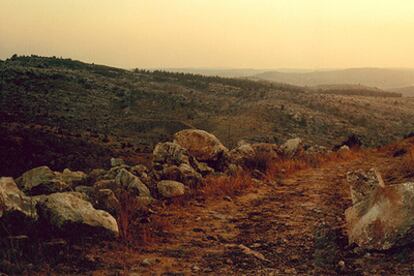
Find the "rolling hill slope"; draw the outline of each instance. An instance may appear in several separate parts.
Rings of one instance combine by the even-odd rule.
[[[85,169],[101,166],[113,155],[124,157],[128,160],[145,159],[156,143],[170,139],[172,134],[181,129],[194,127],[204,129],[215,134],[230,148],[236,145],[239,140],[280,143],[289,138],[299,136],[308,143],[329,146],[335,145],[352,133],[358,134],[366,145],[377,145],[390,142],[413,130],[414,100],[390,97],[350,96],[346,93],[332,94],[320,93],[296,86],[258,81],[212,77],[180,73],[169,73],[160,71],[126,70],[65,59],[32,56],[28,57],[14,57],[0,63],[0,126],[2,133],[0,140],[3,154],[0,158],[3,165],[2,173],[15,175],[37,165],[50,165],[54,170],[69,167],[73,169]]]
[[[378,87],[382,89],[388,89],[413,85],[414,81],[414,70],[410,69],[393,69],[371,68],[355,68],[351,69],[309,72],[301,73],[291,73],[272,71],[257,74],[253,77],[260,79],[271,81],[288,83],[296,85],[307,86],[327,85],[338,84],[359,84],[367,86]]]

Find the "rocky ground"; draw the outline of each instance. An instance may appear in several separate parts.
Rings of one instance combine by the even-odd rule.
[[[242,191],[220,196],[201,196],[165,201],[152,207],[149,215],[142,219],[147,222],[141,224],[139,240],[90,242],[60,245],[53,258],[47,257],[35,267],[38,273],[101,275],[183,275],[218,274],[229,275],[409,275],[414,273],[414,258],[413,247],[409,245],[386,251],[367,251],[348,243],[344,211],[352,205],[349,184],[346,179],[347,172],[357,169],[367,170],[374,167],[384,175],[386,185],[412,180],[412,166],[406,170],[402,168],[411,157],[401,153],[403,148],[411,147],[412,141],[389,146],[385,148],[359,151],[347,160],[322,164],[319,168],[303,169],[276,179],[260,182]]]

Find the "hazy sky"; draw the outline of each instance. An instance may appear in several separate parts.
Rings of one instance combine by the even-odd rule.
[[[0,0],[0,59],[5,59],[14,53],[69,57],[74,59],[128,68],[135,67],[213,67],[268,68],[290,67],[295,68],[328,68],[374,66],[381,67],[414,67],[414,0],[408,0]]]

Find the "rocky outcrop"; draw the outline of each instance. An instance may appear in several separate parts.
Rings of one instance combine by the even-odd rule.
[[[174,136],[174,142],[187,150],[191,156],[195,157],[198,161],[216,161],[229,151],[214,135],[207,132],[203,130],[193,129],[188,129],[177,132]]]
[[[150,191],[140,179],[125,169],[121,169],[115,179],[115,182],[119,188],[126,191],[130,194],[136,196],[147,197],[151,197]]]
[[[280,148],[284,156],[290,158],[294,157],[298,155],[303,152],[303,142],[301,138],[294,138],[286,141]]]
[[[153,151],[153,161],[155,165],[162,164],[179,165],[183,163],[188,164],[190,163],[188,151],[178,144],[171,142],[166,142],[164,143],[158,143],[155,147]]]
[[[184,183],[186,186],[195,187],[200,184],[203,176],[215,171],[203,163],[198,161],[193,157],[189,155],[188,151],[179,145],[171,142],[157,144],[153,152],[154,174],[157,180],[172,180]]]
[[[347,224],[348,237],[350,243],[355,243],[364,249],[379,250],[386,250],[414,242],[414,182],[385,186],[380,176],[374,169],[366,173],[362,171],[353,172],[348,175],[348,179],[351,184],[351,191],[353,206],[347,209],[345,213]]]
[[[158,182],[157,187],[158,191],[160,195],[166,198],[172,198],[181,196],[185,194],[185,188],[184,184],[181,183],[176,181],[165,180],[163,181]]]
[[[32,195],[47,194],[58,192],[67,191],[71,188],[71,184],[64,182],[60,174],[53,172],[49,167],[45,166],[41,166],[30,170],[26,172],[20,177],[16,181],[20,189],[28,195]]]
[[[105,211],[95,209],[90,202],[86,201],[82,194],[74,192],[66,192],[64,193],[56,193],[46,196],[38,201],[37,207],[39,218],[40,227],[47,233],[51,235],[60,235],[68,238],[75,239],[82,237],[98,237],[113,238],[118,236],[118,228],[116,220],[110,214]]]

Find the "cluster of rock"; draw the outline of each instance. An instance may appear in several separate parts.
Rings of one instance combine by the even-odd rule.
[[[351,194],[353,206],[349,208],[345,211],[349,241],[350,243],[354,243],[364,249],[373,250],[387,250],[392,248],[402,246],[414,242],[414,235],[412,235],[414,228],[414,182],[410,182],[393,185],[385,185],[380,175],[374,168],[367,172],[360,170],[348,173],[347,178],[351,187]]]
[[[212,174],[230,174],[244,168],[255,161],[259,157],[264,155],[270,160],[276,160],[282,157],[292,158],[304,151],[302,140],[298,138],[289,140],[282,146],[261,143],[255,144],[240,142],[235,149],[229,150],[213,135],[202,130],[188,129],[176,133],[172,142],[157,143],[153,151],[153,162],[151,170],[143,165],[128,166],[122,159],[111,158],[111,169],[94,169],[89,174],[79,171],[73,171],[66,169],[62,172],[53,171],[47,166],[37,167],[26,172],[16,180],[5,176],[0,179],[0,222],[12,233],[19,233],[36,232],[51,236],[56,235],[72,238],[83,236],[95,236],[114,237],[118,236],[119,229],[115,218],[120,207],[120,202],[125,194],[138,203],[137,208],[144,208],[156,199],[171,198],[181,196],[191,189],[196,189],[203,185],[203,178]]]

